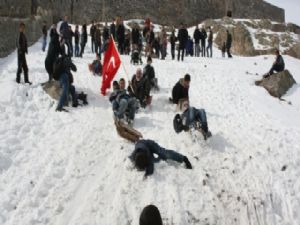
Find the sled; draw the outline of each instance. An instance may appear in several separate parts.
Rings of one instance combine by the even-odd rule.
[[[143,137],[141,133],[123,122],[117,119],[114,119],[115,124],[117,131],[118,134],[122,137],[129,141],[134,143],[139,140],[139,139]]]

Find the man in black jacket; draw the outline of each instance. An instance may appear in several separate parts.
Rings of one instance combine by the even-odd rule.
[[[206,51],[206,42],[207,34],[205,29],[203,27],[201,30],[201,56],[204,57],[205,57],[206,53],[205,55]]]
[[[178,104],[179,100],[182,99],[189,99],[189,89],[191,78],[189,74],[186,74],[183,79],[182,77],[175,85],[172,90],[172,98],[170,99],[174,104]]]
[[[200,45],[201,33],[198,27],[198,25],[197,25],[194,32],[193,37],[195,42],[195,46],[194,53],[195,51],[195,56],[198,57],[200,56]]]
[[[46,48],[47,44],[47,25],[45,20],[43,23],[42,31],[43,35],[43,40],[42,51],[44,52]]]
[[[109,35],[109,30],[107,24],[107,22],[105,22],[105,25],[102,32],[103,43],[107,42],[107,40],[108,40],[110,36],[109,37],[110,33]]]
[[[213,52],[212,54],[213,37],[213,32],[211,28],[209,26],[209,30],[208,41],[207,40],[208,44],[206,49],[207,53],[207,57],[212,57]]]
[[[132,45],[138,45],[139,43],[139,39],[140,41],[141,36],[138,24],[135,24],[133,30],[132,28],[131,37]]]
[[[155,88],[157,91],[159,88],[158,89],[157,78],[155,78],[155,72],[154,67],[150,64],[152,64],[152,58],[149,56],[148,55],[147,61],[147,65],[144,67],[143,72],[143,78],[144,76],[147,80],[146,88],[149,89],[149,94],[151,88]]]
[[[94,54],[95,46],[95,41],[94,37],[95,35],[96,27],[94,23],[94,21],[92,21],[92,26],[90,28],[91,44],[92,51]]]
[[[75,42],[75,57],[79,57],[79,44],[80,36],[79,27],[80,26],[76,25],[74,34]]]
[[[19,32],[20,30],[19,36],[16,42],[18,54],[18,66],[16,78],[16,82],[19,83],[20,83],[20,76],[22,72],[22,68],[23,69],[24,75],[24,79],[25,83],[31,84],[31,83],[28,78],[28,68],[25,54],[28,54],[28,50],[27,41],[25,34],[24,35],[25,29],[25,25],[22,21],[19,26]]]
[[[232,45],[232,36],[227,29],[226,33],[227,32],[226,44],[226,48],[227,54],[229,58],[233,58],[232,57],[230,50]]]
[[[122,18],[120,22],[120,23],[117,28],[117,32],[116,32],[118,43],[118,49],[121,55],[122,54],[124,53],[125,35],[125,29]]]
[[[285,68],[285,64],[283,58],[280,54],[279,50],[277,49],[275,50],[276,58],[270,70],[267,74],[262,77],[266,78],[269,77],[269,76],[274,74],[274,70],[276,72],[282,72]]]
[[[188,32],[185,26],[186,25],[181,24],[181,26],[178,32],[177,38],[179,42],[178,57],[178,62],[180,59],[180,53],[181,55],[181,59],[183,62],[184,58],[184,53],[186,45],[186,43],[188,39]]]
[[[54,24],[50,32],[50,41],[47,54],[45,61],[45,67],[47,72],[49,76],[49,82],[52,80],[53,76],[53,65],[56,59],[59,55],[61,52],[62,54],[61,49],[59,41],[59,36],[56,29],[56,25]]]
[[[135,165],[137,169],[141,171],[145,171],[145,177],[146,177],[153,174],[154,170],[154,163],[156,163],[162,160],[166,161],[167,160],[172,160],[181,163],[185,162],[185,167],[188,169],[192,169],[192,166],[190,162],[187,157],[173,150],[169,150],[162,147],[155,142],[151,140],[138,140],[135,145],[135,149],[133,153],[129,157]]]
[[[173,30],[171,35],[169,39],[171,46],[171,50],[172,60],[176,59],[175,58],[175,49],[177,38],[175,35],[175,30]]]
[[[115,41],[116,35],[116,27],[114,22],[114,18],[110,26],[110,35],[112,35]]]

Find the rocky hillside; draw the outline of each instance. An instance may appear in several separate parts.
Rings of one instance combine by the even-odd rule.
[[[266,19],[260,20],[232,19],[226,17],[219,20],[206,20],[202,25],[206,27],[211,26],[215,34],[215,43],[220,49],[223,42],[226,41],[226,30],[229,30],[233,37],[232,53],[243,56],[251,56],[268,54],[273,53],[275,48],[278,48],[284,53],[300,59],[300,27],[294,24],[288,23],[289,24],[275,22]]]

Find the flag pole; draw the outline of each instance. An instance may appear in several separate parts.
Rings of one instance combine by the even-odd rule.
[[[128,82],[131,89],[134,94],[135,94],[134,90],[131,84],[131,81],[129,77],[128,72],[123,62],[122,63],[122,59],[121,62],[123,69],[124,70],[127,77]],[[115,42],[112,34],[111,33],[111,37],[113,41],[113,42],[115,46]],[[120,51],[117,51],[119,55],[119,58],[121,58],[119,52]]]

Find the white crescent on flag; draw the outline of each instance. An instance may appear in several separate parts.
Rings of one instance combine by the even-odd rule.
[[[109,60],[107,68],[109,68],[112,64],[114,70],[115,66],[116,68],[115,61],[115,57],[113,56],[111,56],[110,60]]]

